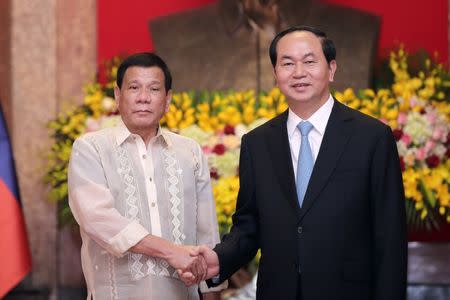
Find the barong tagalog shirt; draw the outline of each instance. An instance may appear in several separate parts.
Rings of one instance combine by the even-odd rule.
[[[160,128],[157,135],[146,146],[140,136],[131,133],[121,121],[117,126],[85,134],[74,142],[68,171],[69,203],[73,214],[79,225],[82,239],[81,258],[88,291],[87,299],[198,299],[198,286],[186,287],[178,277],[177,272],[165,260],[129,252],[128,249],[136,244],[148,234],[161,237],[176,244],[196,245],[205,244],[212,247],[219,242],[219,237],[215,205],[212,194],[208,165],[200,147],[195,141]],[[199,286],[202,292],[216,291],[226,288],[226,284],[209,290],[203,281]]]

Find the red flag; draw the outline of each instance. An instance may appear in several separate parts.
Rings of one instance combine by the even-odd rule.
[[[0,106],[0,299],[4,297],[12,288],[18,284],[31,269],[31,257],[27,238],[25,225],[21,207],[11,148],[2,111]]]

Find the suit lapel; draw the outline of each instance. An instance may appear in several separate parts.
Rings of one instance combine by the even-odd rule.
[[[295,177],[292,162],[287,130],[287,123],[288,111],[285,112],[273,120],[271,123],[268,131],[266,140],[272,162],[272,166],[285,198],[287,199],[297,217],[300,217],[300,208],[298,203],[295,182]]]
[[[351,127],[348,121],[351,119],[348,109],[342,104],[335,100],[334,104],[324,135],[308,186],[305,196],[300,214],[300,219],[302,219],[312,206],[315,200],[326,184],[335,168],[338,161],[351,135]]]

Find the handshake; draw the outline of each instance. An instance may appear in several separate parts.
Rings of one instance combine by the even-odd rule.
[[[215,251],[205,245],[198,246],[178,245],[159,237],[153,236],[149,234],[140,241],[134,246],[129,249],[131,252],[144,254],[150,256],[161,258],[167,261],[169,265],[176,269],[180,278],[185,284],[186,286],[190,286],[194,284],[198,284],[202,281],[209,279],[219,274],[219,260]]]
[[[176,269],[180,278],[186,286],[190,286],[194,284],[198,284],[202,281],[209,279],[219,274],[219,260],[215,251],[204,245],[197,246],[173,245],[171,253],[166,259],[169,264]]]

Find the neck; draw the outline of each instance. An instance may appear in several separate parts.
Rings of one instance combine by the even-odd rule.
[[[139,135],[143,140],[145,145],[147,146],[152,138],[156,136],[158,129],[159,128],[153,128],[149,129],[147,128],[145,129],[130,129],[130,132]]]
[[[298,116],[303,120],[307,120],[318,110],[326,103],[329,97],[329,95],[325,96],[327,97],[323,97],[320,101],[312,101],[300,103],[288,100],[288,104],[291,110]]]

